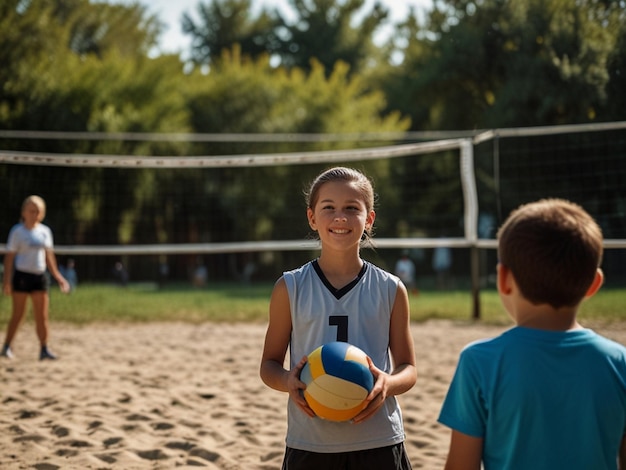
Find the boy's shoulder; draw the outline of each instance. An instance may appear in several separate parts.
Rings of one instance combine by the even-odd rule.
[[[595,349],[601,354],[607,354],[619,357],[626,361],[626,347],[618,342],[597,333],[593,329],[583,328],[566,331],[553,331],[515,326],[494,337],[477,340],[466,345],[461,354],[483,356],[487,359],[509,351],[524,350],[541,350],[547,352],[565,349],[582,348]]]
[[[620,343],[619,342],[601,334],[596,333],[591,330],[587,330],[592,332],[595,336],[595,339],[599,345],[605,348],[609,354],[615,353],[619,355],[626,361],[626,346]]]

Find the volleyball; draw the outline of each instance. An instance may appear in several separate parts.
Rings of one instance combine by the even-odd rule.
[[[355,346],[345,342],[331,342],[317,348],[308,355],[308,360],[301,372],[300,378],[306,385],[304,397],[310,407],[318,417],[333,421],[346,421],[351,419],[366,407],[365,399],[373,388],[374,378],[370,370],[365,352]]]

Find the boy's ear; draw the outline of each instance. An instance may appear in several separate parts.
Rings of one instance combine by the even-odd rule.
[[[603,272],[600,268],[598,268],[595,275],[594,279],[592,283],[585,294],[585,298],[589,298],[596,294],[602,285],[604,281],[604,277]]]
[[[498,289],[501,293],[506,295],[512,293],[512,273],[507,267],[500,263],[497,263],[497,285]]]

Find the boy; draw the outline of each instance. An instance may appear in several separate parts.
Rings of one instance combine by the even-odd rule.
[[[521,206],[510,215],[498,233],[498,290],[503,305],[517,325],[495,339],[478,341],[467,346],[461,354],[456,372],[439,416],[439,422],[453,429],[446,469],[479,470],[482,462],[485,470],[522,469],[542,470],[569,469],[626,469],[626,348],[580,326],[576,318],[580,303],[595,294],[604,280],[600,268],[603,241],[601,230],[592,218],[578,205],[560,199],[547,199]]]

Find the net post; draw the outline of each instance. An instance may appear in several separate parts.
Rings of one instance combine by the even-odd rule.
[[[460,150],[461,166],[461,175],[462,185],[465,203],[465,213],[464,218],[465,238],[468,242],[470,246],[470,250],[472,303],[472,318],[476,320],[480,318],[480,260],[477,242],[478,208],[478,201],[477,190],[474,167],[474,149],[472,139],[463,139]]]

